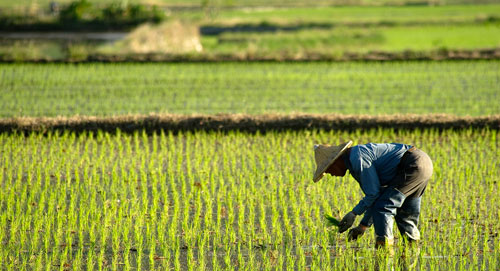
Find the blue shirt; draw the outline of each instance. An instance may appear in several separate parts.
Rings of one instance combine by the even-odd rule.
[[[389,143],[379,144],[369,143],[364,145],[357,145],[351,148],[350,155],[345,160],[347,168],[352,176],[356,179],[364,193],[365,197],[356,205],[352,211],[357,215],[361,215],[373,204],[380,194],[381,187],[388,185],[391,180],[396,176],[397,167],[403,155],[412,145],[393,143]]]

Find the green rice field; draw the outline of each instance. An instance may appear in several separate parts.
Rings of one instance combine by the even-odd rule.
[[[392,270],[486,270],[496,270],[500,264],[499,220],[500,148],[498,131],[484,130],[439,131],[433,130],[398,131],[375,129],[352,132],[330,132],[310,131],[258,134],[230,133],[161,133],[148,136],[141,132],[130,134],[85,133],[7,134],[0,134],[0,260],[3,269],[30,270],[204,270]],[[420,252],[408,257],[399,241],[393,258],[373,250],[374,237],[372,228],[357,242],[346,242],[347,237],[324,225],[323,214],[328,213],[339,218],[353,207],[363,195],[353,177],[334,178],[326,177],[318,183],[311,182],[314,169],[313,144],[322,143],[337,144],[350,139],[357,144],[369,142],[403,142],[417,146],[427,152],[434,161],[434,174],[424,195],[420,225],[422,237]]]
[[[276,55],[285,58],[304,58],[308,55],[322,55],[336,59],[341,58],[353,53],[364,54],[375,52],[401,53],[406,51],[415,54],[430,54],[447,50],[475,50],[487,48],[500,48],[500,23],[493,24],[443,25],[426,25],[385,27],[381,26],[375,27],[339,27],[325,30],[319,29],[307,29],[295,31],[276,31],[244,33],[246,32],[224,33],[217,36],[202,36],[201,40],[204,50],[201,55],[229,55],[239,51],[239,55],[265,59]],[[467,39],[462,38],[467,35]]]
[[[483,19],[489,16],[494,17],[500,15],[500,6],[498,2],[490,5],[482,5],[480,2],[473,5],[428,6],[347,6],[313,7],[309,6],[290,8],[247,9],[225,10],[221,10],[213,20],[216,22],[230,21],[235,22],[258,22],[262,21],[273,22],[328,22],[336,24],[357,23],[373,23],[382,22],[396,24],[419,23],[425,24],[434,23],[473,22],[479,19]]]
[[[186,270],[190,271],[255,270],[500,270],[500,124],[500,4],[494,0],[322,0],[313,2],[301,0],[222,0],[218,1],[142,0],[88,0],[91,4],[80,18],[81,30],[90,32],[99,30],[120,31],[125,29],[90,23],[108,13],[103,8],[113,2],[112,10],[136,3],[160,6],[166,17],[162,25],[148,25],[111,33],[124,38],[99,40],[34,38],[0,38],[0,210],[0,270]],[[347,241],[347,235],[325,221],[325,213],[340,220],[364,195],[354,177],[326,177],[314,184],[314,144],[339,144],[353,139],[354,144],[396,142],[411,144],[430,154],[435,170],[423,197],[419,228],[422,238],[416,247],[407,247],[395,227],[394,255],[374,248],[375,238],[372,227],[357,241]],[[0,18],[7,32],[17,29],[74,30],[49,9],[50,0],[0,1]],[[169,45],[161,36],[178,37],[180,45]],[[184,50],[186,40],[196,45],[196,51]],[[60,8],[71,0],[59,0]]]
[[[0,117],[43,116],[70,116],[81,115],[102,116],[157,113],[191,114],[242,113],[252,114],[301,112],[310,113],[372,114],[413,113],[417,114],[442,113],[465,116],[500,114],[500,61],[462,61],[458,62],[318,63],[245,63],[141,64],[51,64],[47,65],[31,64],[0,64],[0,88],[2,92],[0,103]]]

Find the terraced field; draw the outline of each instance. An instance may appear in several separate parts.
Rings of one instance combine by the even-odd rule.
[[[2,98],[0,102],[0,117],[43,116],[73,116],[77,115],[100,116],[159,113],[190,114],[243,113],[252,114],[301,112],[305,113],[382,114],[411,113],[418,114],[441,113],[463,116],[474,116],[500,114],[500,61],[466,61],[459,62],[321,63],[220,63],[204,64],[200,63],[184,64],[53,64],[49,65],[27,64],[0,64]]]

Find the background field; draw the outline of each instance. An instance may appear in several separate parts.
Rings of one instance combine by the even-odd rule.
[[[16,12],[4,11],[0,26],[5,33],[0,34],[0,60],[9,61],[44,60],[84,61],[94,59],[114,60],[113,55],[128,59],[138,54],[147,56],[153,54],[169,57],[177,56],[184,60],[222,60],[226,59],[239,60],[265,59],[282,60],[328,60],[351,59],[350,54],[361,54],[360,58],[367,58],[375,52],[404,55],[400,58],[433,57],[450,58],[448,51],[457,50],[475,51],[488,49],[497,51],[485,57],[497,59],[500,55],[500,4],[477,5],[413,6],[348,6],[264,8],[245,8],[223,9],[219,8],[165,9],[166,19],[162,24],[145,26],[115,22],[102,14],[102,8],[95,6],[82,15],[82,19],[76,22],[58,21],[58,16],[48,13],[47,8],[34,12],[23,9]],[[75,32],[117,31],[122,38],[100,38],[90,39],[74,37]],[[52,38],[29,35],[29,31],[70,31],[69,37]],[[23,38],[10,38],[8,33],[18,31],[24,34]]]
[[[317,7],[311,6],[292,8],[233,9],[223,10],[218,11],[213,18],[207,18],[207,20],[218,22],[229,20],[229,22],[259,22],[263,21],[270,22],[328,22],[337,24],[348,23],[358,24],[383,22],[388,25],[402,23],[415,23],[430,24],[435,23],[472,22],[490,17],[494,17],[500,14],[500,7],[499,3],[484,5],[477,3],[473,5],[428,6],[347,6]]]
[[[209,55],[216,59],[221,55],[229,55],[234,54],[242,58],[273,59],[297,59],[302,60],[310,58],[321,59],[320,55],[327,59],[342,59],[353,53],[370,55],[370,52],[385,52],[395,54],[409,51],[407,59],[417,55],[427,56],[450,50],[474,50],[488,48],[499,48],[500,42],[500,24],[467,25],[444,25],[381,27],[338,27],[333,30],[310,29],[295,31],[270,31],[262,33],[258,32],[249,33],[241,32],[225,33],[215,36],[202,36],[201,41],[204,51],[201,55]],[[112,50],[103,50],[106,54]],[[462,38],[467,35],[467,39]]]
[[[27,64],[1,65],[0,87],[2,94],[0,105],[0,117],[93,115],[100,116],[131,114],[166,113],[186,114],[199,113],[213,114],[220,113],[246,113],[250,114],[303,112],[312,113],[373,114],[413,113],[417,114],[442,113],[477,116],[500,113],[500,61],[495,61],[455,62],[330,63],[224,63],[202,64],[55,64],[47,65]]]
[[[298,6],[311,5],[310,2],[303,0],[242,0],[129,0],[125,1],[121,0],[89,0],[87,1],[96,4],[119,3],[128,2],[132,3],[153,4],[163,6],[192,6],[196,7],[205,6],[238,7],[259,6]],[[424,0],[420,1],[410,0],[320,0],[313,3],[317,5],[325,6],[330,5],[442,5],[467,4],[498,3],[494,0],[430,0],[428,1]],[[24,8],[44,6],[48,6],[52,0],[21,0],[17,1],[1,0],[0,7],[9,7]],[[58,0],[57,3],[67,3],[72,2],[72,0]]]
[[[470,6],[408,7],[361,7],[351,6],[339,7],[270,9],[245,11],[237,10],[220,11],[210,20],[205,20],[200,28],[202,35],[202,43],[207,52],[231,51],[250,52],[252,47],[255,54],[266,55],[267,51],[297,53],[317,52],[327,54],[341,54],[348,52],[384,51],[388,52],[408,50],[417,51],[425,51],[443,49],[463,49],[496,48],[500,46],[500,5],[476,5]],[[209,36],[211,30],[219,35]],[[210,39],[215,40],[210,44]]]
[[[129,269],[148,270],[172,267],[179,270],[242,270],[247,269],[286,270],[374,270],[385,269],[398,263],[405,266],[412,261],[417,261],[416,270],[466,270],[471,269],[494,270],[498,267],[500,246],[498,237],[500,209],[499,198],[499,132],[485,130],[441,131],[431,130],[395,133],[391,130],[376,129],[353,132],[319,132],[309,131],[265,134],[215,133],[160,134],[149,137],[139,132],[131,135],[105,133],[76,135],[67,133],[63,134],[0,135],[0,229],[0,260],[5,268],[93,270],[100,269]],[[361,191],[352,177],[337,178],[327,177],[315,185],[311,180],[314,167],[311,147],[316,143],[339,143],[352,138],[355,144],[370,142],[404,142],[415,145],[428,152],[434,163],[435,172],[424,197],[420,222],[423,239],[420,256],[400,258],[403,249],[397,249],[394,263],[376,260],[373,249],[373,229],[358,242],[347,243],[345,238],[323,224],[322,214],[328,212],[339,218],[361,198]],[[394,266],[398,271],[405,267]]]

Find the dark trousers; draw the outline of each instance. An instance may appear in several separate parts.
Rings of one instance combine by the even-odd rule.
[[[378,241],[385,240],[393,241],[393,224],[394,218],[402,236],[410,240],[416,240],[420,239],[420,233],[418,229],[418,222],[420,213],[421,197],[424,192],[433,171],[433,165],[431,160],[426,153],[416,148],[412,148],[403,156],[398,167],[398,172],[395,178],[387,188],[383,190],[381,195],[370,209],[372,215],[375,232]]]
[[[390,186],[395,188],[405,195],[407,197],[412,198],[421,197],[433,172],[433,165],[431,160],[427,154],[421,150],[413,147],[404,154],[398,166],[398,171],[396,176]]]

